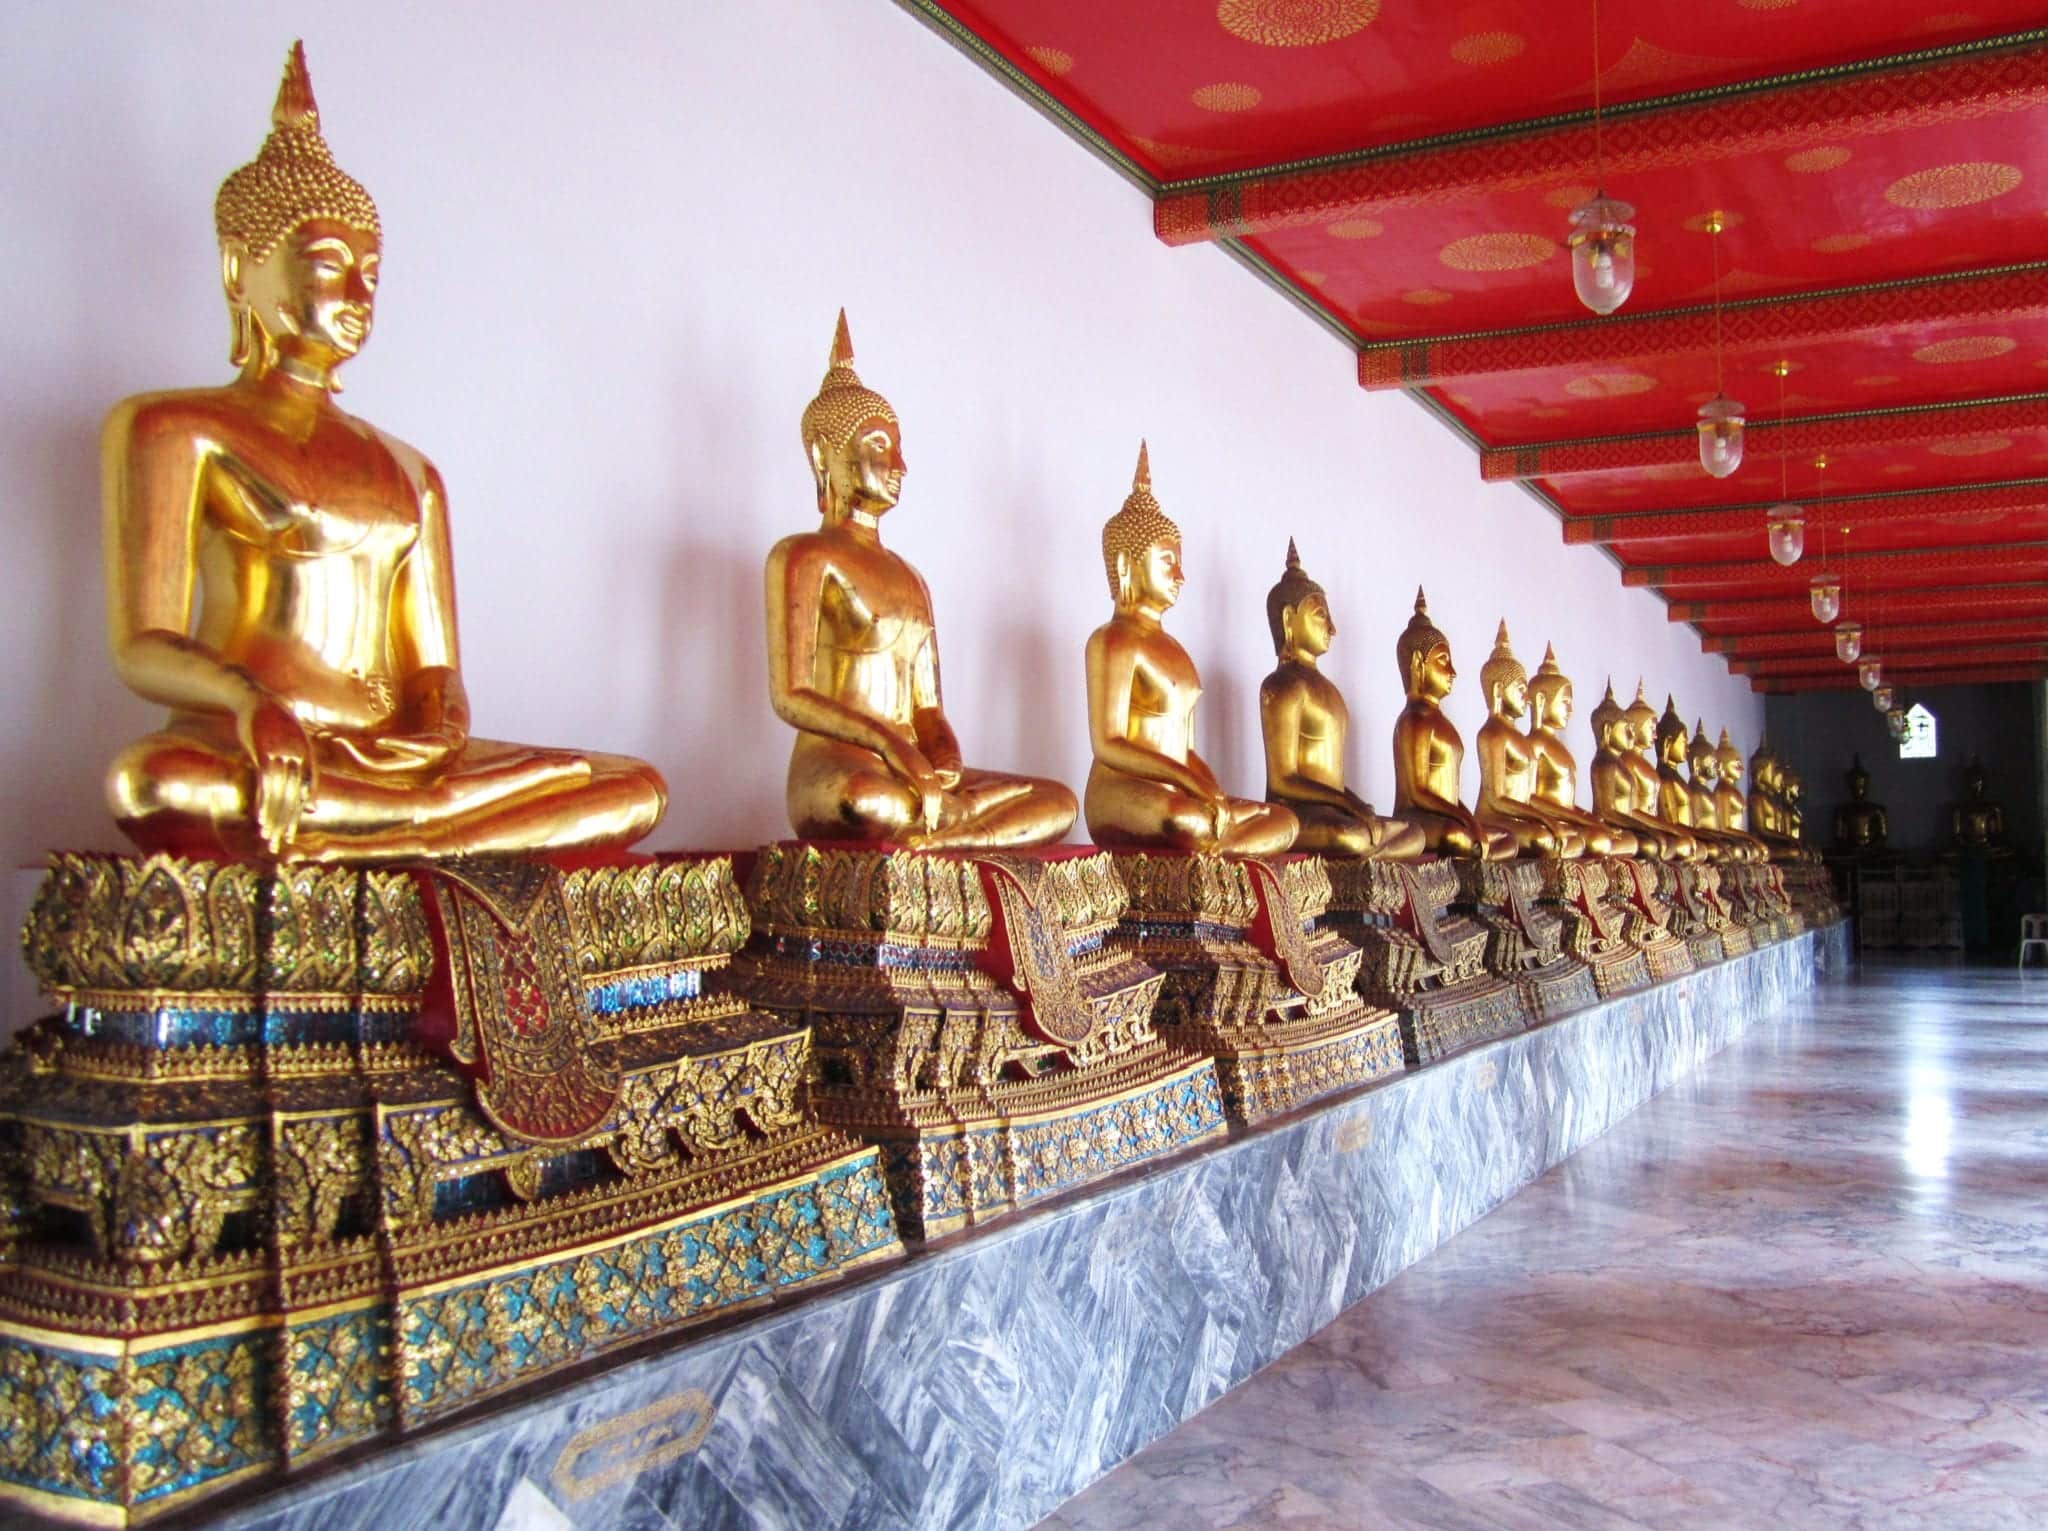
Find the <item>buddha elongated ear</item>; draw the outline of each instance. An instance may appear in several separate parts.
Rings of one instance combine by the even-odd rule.
[[[258,320],[247,292],[250,258],[247,246],[238,238],[229,235],[220,241],[222,283],[230,311],[231,327],[230,365],[246,370],[254,363],[258,372],[267,371],[275,359],[268,335]]]
[[[1133,563],[1129,553],[1120,549],[1114,553],[1114,561],[1116,580],[1116,600],[1120,606],[1128,601],[1133,587]]]
[[[818,496],[819,509],[822,514],[827,509],[829,485],[829,469],[823,437],[813,435],[807,445],[807,454],[813,473]]]

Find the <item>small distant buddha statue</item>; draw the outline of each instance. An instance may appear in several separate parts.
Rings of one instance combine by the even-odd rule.
[[[1520,852],[1572,859],[1584,854],[1587,839],[1578,827],[1534,800],[1535,752],[1528,739],[1514,724],[1530,712],[1526,669],[1513,654],[1506,622],[1501,620],[1492,653],[1482,667],[1480,680],[1489,715],[1476,737],[1482,785],[1474,812],[1485,829],[1511,837]]]
[[[262,150],[219,188],[215,218],[238,377],[224,387],[139,395],[114,409],[103,432],[105,556],[109,635],[118,675],[133,690],[172,709],[166,727],[126,748],[110,767],[107,794],[120,826],[146,850],[355,862],[626,844],[646,834],[662,817],[666,788],[651,766],[623,757],[530,747],[473,738],[459,663],[446,491],[423,455],[335,406],[339,370],[367,341],[381,266],[381,225],[368,191],[337,167],[324,140],[301,45],[293,44]]]
[[[1553,647],[1547,645],[1544,659],[1529,684],[1530,708],[1528,739],[1533,759],[1535,800],[1553,814],[1560,815],[1581,832],[1591,855],[1634,855],[1638,850],[1638,836],[1630,829],[1612,826],[1577,806],[1577,763],[1563,736],[1573,712],[1573,684],[1557,664]]]
[[[1767,736],[1760,735],[1758,746],[1749,759],[1750,783],[1748,795],[1748,829],[1769,843],[1783,838],[1782,814],[1774,788],[1775,757],[1768,744]]]
[[[1854,852],[1884,849],[1888,836],[1888,817],[1883,806],[1868,799],[1871,777],[1856,754],[1846,775],[1850,796],[1849,801],[1837,807],[1834,818],[1834,838],[1839,847]]]
[[[1463,751],[1462,737],[1441,711],[1440,701],[1450,693],[1456,678],[1447,637],[1429,620],[1425,593],[1418,587],[1413,614],[1397,642],[1396,652],[1407,700],[1396,721],[1393,736],[1397,815],[1421,829],[1430,849],[1446,854],[1493,860],[1511,859],[1518,850],[1513,836],[1484,826],[1459,800]]]
[[[1280,854],[1293,846],[1299,826],[1295,814],[1285,806],[1230,797],[1193,746],[1196,706],[1201,693],[1200,675],[1184,648],[1163,629],[1162,618],[1183,589],[1180,534],[1152,493],[1147,448],[1141,443],[1132,491],[1102,531],[1102,554],[1115,614],[1087,640],[1086,666],[1092,764],[1083,800],[1090,837],[1103,846],[1257,855]]]
[[[1966,799],[1952,811],[1952,833],[1956,846],[1966,850],[2002,852],[2008,849],[2004,843],[2006,831],[2002,805],[1986,796],[1987,780],[1981,761],[1973,756],[1965,767]]]
[[[1266,597],[1269,625],[1279,664],[1260,686],[1260,712],[1267,767],[1267,799],[1291,809],[1301,825],[1293,849],[1341,857],[1408,861],[1420,857],[1427,847],[1421,830],[1398,820],[1378,817],[1370,805],[1345,787],[1345,753],[1350,715],[1342,694],[1318,666],[1337,633],[1323,588],[1306,574],[1290,538],[1285,571]]]
[[[1710,840],[1720,848],[1725,859],[1743,862],[1757,862],[1764,858],[1763,845],[1740,829],[1724,825],[1720,818],[1720,754],[1716,746],[1706,735],[1703,720],[1697,720],[1688,751],[1688,762],[1691,821],[1695,835]]]
[[[797,836],[934,850],[1031,847],[1059,840],[1070,830],[1079,806],[1070,790],[1052,781],[967,767],[942,705],[937,639],[929,590],[916,569],[880,542],[880,518],[897,503],[905,470],[898,419],[887,400],[860,382],[844,311],[840,313],[824,381],[801,417],[801,436],[815,481],[820,528],[784,538],[771,549],[765,572],[770,694],[775,713],[797,730],[785,784],[788,815]]]
[[[1803,842],[1803,780],[1797,771],[1784,767],[1781,762],[1778,766],[1779,798],[1783,812],[1785,833],[1794,842]]]

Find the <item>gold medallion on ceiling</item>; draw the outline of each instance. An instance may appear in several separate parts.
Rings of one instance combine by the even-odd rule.
[[[1810,246],[1816,253],[1829,254],[1843,254],[1861,249],[1871,244],[1871,236],[1861,233],[1845,233],[1816,238]]]
[[[1401,295],[1402,301],[1416,306],[1433,306],[1451,302],[1453,295],[1440,289],[1426,288],[1406,292]]]
[[[1064,50],[1050,46],[1038,45],[1025,48],[1026,55],[1049,75],[1064,76],[1074,68],[1075,58]]]
[[[2010,437],[1994,434],[1975,434],[1932,443],[1927,450],[1937,455],[1956,457],[1969,457],[1993,454],[2010,448],[2013,444]]]
[[[1966,162],[1940,166],[1910,174],[1892,183],[1885,192],[1886,200],[1899,207],[1920,209],[1946,209],[1976,204],[2007,194],[2019,186],[2024,176],[2016,166],[1995,162]]]
[[[1455,61],[1471,66],[1489,66],[1509,61],[1521,55],[1527,48],[1526,38],[1517,33],[1501,30],[1490,30],[1462,36],[1451,45],[1450,52]]]
[[[1556,255],[1560,246],[1548,237],[1531,233],[1498,232],[1469,236],[1453,241],[1440,251],[1439,260],[1449,268],[1467,271],[1507,271],[1538,265]]]
[[[1366,217],[1355,217],[1336,221],[1326,226],[1325,232],[1336,238],[1346,240],[1364,240],[1379,237],[1384,231],[1384,225],[1377,220]]]
[[[1246,41],[1270,47],[1306,47],[1342,40],[1370,25],[1379,14],[1380,0],[1218,0],[1217,21],[1227,31]]]
[[[1786,156],[1782,162],[1786,170],[1801,174],[1814,174],[1832,171],[1847,163],[1853,157],[1850,150],[1837,146],[1825,146],[1795,152]]]
[[[2017,341],[2005,336],[1974,336],[1954,338],[1925,345],[1912,353],[1914,361],[1925,364],[1945,364],[1985,360],[2004,355],[2016,349]]]
[[[1563,384],[1563,391],[1571,397],[1581,399],[1600,399],[1624,397],[1649,391],[1658,386],[1656,378],[1642,373],[1623,371],[1590,374],[1572,379]]]
[[[1233,113],[1251,110],[1260,104],[1263,95],[1255,86],[1237,82],[1221,82],[1199,87],[1192,92],[1190,98],[1193,104],[1202,110],[1219,113]]]

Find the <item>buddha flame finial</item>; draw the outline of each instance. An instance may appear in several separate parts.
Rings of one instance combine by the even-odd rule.
[[[1418,585],[1413,612],[1407,625],[1397,640],[1396,655],[1404,685],[1413,685],[1413,665],[1440,644],[1448,652],[1448,639],[1430,620],[1424,588]]]
[[[263,261],[290,231],[315,218],[333,220],[381,240],[381,226],[376,207],[365,187],[337,167],[323,136],[302,42],[292,44],[272,113],[272,129],[254,160],[228,175],[217,195],[214,209],[218,240],[241,244],[253,261]]]
[[[1500,691],[1513,684],[1528,682],[1525,668],[1512,652],[1508,627],[1504,617],[1498,624],[1495,644],[1491,654],[1482,667],[1480,677],[1481,689],[1490,706]]]
[[[1287,648],[1285,629],[1285,614],[1289,608],[1298,608],[1313,596],[1327,597],[1319,583],[1309,576],[1302,564],[1294,539],[1290,536],[1284,573],[1268,593],[1266,605],[1270,631],[1277,655],[1285,655]]]
[[[1543,660],[1530,681],[1530,692],[1539,704],[1542,713],[1547,715],[1553,698],[1571,683],[1557,663],[1553,644],[1547,643]]]
[[[802,413],[800,428],[807,451],[820,445],[826,453],[842,453],[867,421],[880,419],[900,433],[900,423],[889,401],[863,384],[853,366],[854,354],[846,312],[843,307],[839,311],[827,369],[816,396]]]
[[[1131,490],[1119,511],[1106,522],[1100,534],[1106,573],[1113,600],[1120,595],[1119,556],[1133,564],[1153,547],[1169,541],[1178,546],[1181,538],[1177,525],[1166,516],[1152,492],[1147,442],[1141,441]]]

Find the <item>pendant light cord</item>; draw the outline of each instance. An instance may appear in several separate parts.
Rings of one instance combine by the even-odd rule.
[[[1599,17],[1599,0],[1592,0],[1593,88],[1593,122],[1595,141],[1596,179],[1596,197],[1604,198],[1604,143],[1602,125],[1602,113]]]

